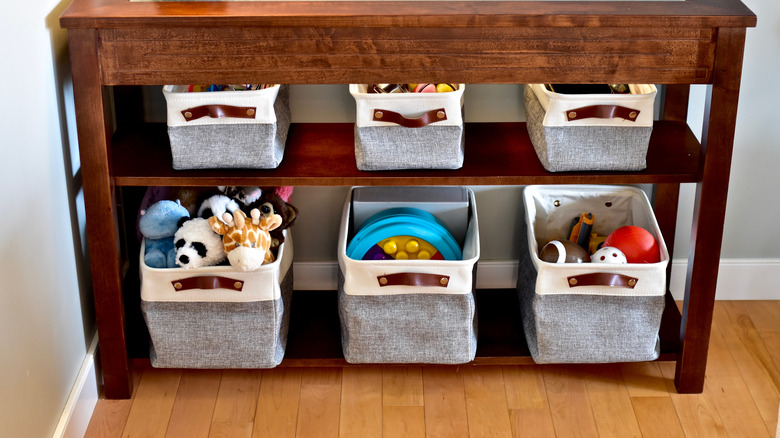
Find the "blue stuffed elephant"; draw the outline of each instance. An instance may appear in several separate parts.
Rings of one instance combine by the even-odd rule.
[[[141,211],[141,217],[139,221],[139,230],[144,237],[145,243],[145,250],[144,261],[147,266],[154,268],[160,268],[177,267],[175,260],[175,250],[173,238],[179,227],[179,221],[183,218],[189,218],[189,211],[178,201],[162,200],[154,203],[148,209]]]

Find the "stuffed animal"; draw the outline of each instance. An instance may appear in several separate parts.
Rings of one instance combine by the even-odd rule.
[[[208,219],[211,217],[216,217],[221,220],[225,213],[233,213],[240,208],[239,207],[238,203],[234,200],[223,194],[218,194],[209,197],[202,202],[198,210],[197,216],[203,218]]]
[[[222,243],[229,262],[234,267],[244,271],[249,271],[257,269],[264,263],[271,263],[275,260],[273,254],[270,250],[271,239],[270,232],[281,225],[282,217],[276,214],[261,218],[261,212],[257,209],[250,210],[251,219],[250,221],[240,209],[235,211],[233,215],[225,212],[221,221],[216,217],[209,218],[209,224],[216,233],[223,236]]]
[[[156,202],[140,212],[139,229],[145,240],[145,250],[144,261],[147,266],[154,268],[176,267],[173,237],[178,228],[179,220],[184,217],[189,217],[189,213],[186,208],[181,205],[179,201],[162,200]]]
[[[241,207],[246,207],[258,200],[263,192],[260,187],[250,186],[218,186],[217,188],[221,193],[238,202]],[[248,212],[251,208],[247,210]]]
[[[261,217],[277,214],[281,216],[282,220],[281,225],[270,233],[272,238],[271,249],[277,249],[280,244],[284,242],[284,237],[283,230],[290,228],[296,220],[299,214],[298,209],[287,201],[292,191],[291,186],[289,191],[285,190],[287,197],[286,199],[281,196],[279,188],[264,188],[262,196],[253,204],[254,208],[258,208],[261,213]]]
[[[213,231],[207,219],[201,218],[193,218],[180,221],[179,228],[174,235],[175,253],[175,261],[178,266],[187,269],[193,269],[206,266],[211,266],[219,264],[225,261],[226,257],[221,237]]]

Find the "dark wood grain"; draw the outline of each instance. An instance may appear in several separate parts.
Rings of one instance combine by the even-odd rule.
[[[84,191],[87,226],[87,239],[89,248],[98,332],[100,337],[102,370],[104,375],[106,396],[110,398],[127,398],[131,395],[132,381],[126,350],[125,315],[121,284],[121,258],[114,186],[110,173],[111,149],[105,145],[110,144],[110,130],[104,112],[106,95],[98,77],[96,42],[96,32],[89,30],[71,30],[68,34],[73,77],[74,97]]]
[[[714,71],[714,83],[708,95],[705,110],[705,127],[703,135],[703,176],[696,188],[691,239],[691,254],[689,258],[680,336],[683,345],[675,379],[679,392],[701,392],[703,388],[721,247],[738,102],[746,29],[719,29]]]
[[[292,124],[283,161],[276,170],[206,170],[176,171],[171,168],[172,161],[165,126],[161,124],[149,124],[118,134],[114,142],[113,161],[115,182],[120,186],[169,185],[273,185],[277,184],[306,185],[435,185],[464,184],[468,185],[614,183],[667,183],[696,182],[699,178],[699,143],[685,123],[662,121],[655,124],[647,159],[648,169],[640,172],[568,172],[552,173],[544,170],[532,146],[524,123],[469,123],[465,129],[466,142],[464,166],[456,170],[361,171],[356,168],[353,124]]]

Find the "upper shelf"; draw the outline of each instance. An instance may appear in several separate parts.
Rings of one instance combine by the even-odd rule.
[[[291,126],[282,163],[276,170],[241,170],[231,169],[174,171],[165,124],[146,124],[118,133],[112,141],[112,173],[116,185],[121,186],[311,185],[318,186],[381,185],[515,185],[538,184],[622,184],[695,182],[699,180],[700,144],[685,123],[660,121],[654,124],[647,160],[648,168],[640,172],[572,172],[552,173],[544,170],[533,149],[524,123],[468,123],[465,128],[466,143],[464,166],[457,170],[362,171],[357,169],[354,152],[354,125],[349,123],[295,124]]]

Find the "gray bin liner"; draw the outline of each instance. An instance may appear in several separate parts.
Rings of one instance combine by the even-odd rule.
[[[475,358],[477,342],[477,323],[474,291],[470,294],[412,294],[373,296],[346,295],[343,288],[344,277],[339,270],[339,286],[338,303],[341,328],[343,353],[348,363],[404,363],[457,364],[469,362]],[[473,276],[477,275],[475,263]]]
[[[419,128],[409,128],[398,126],[366,127],[355,127],[355,147],[356,163],[359,170],[443,169],[457,169],[463,166],[465,145],[464,126],[438,126],[434,124]]]
[[[257,123],[219,124],[186,126],[169,126],[168,131],[173,161],[173,168],[177,170],[219,168],[245,168],[266,169],[277,168],[282,161],[291,119],[289,104],[289,85],[281,85],[277,97],[273,103],[277,121],[273,123]],[[217,95],[219,92],[207,93]]]
[[[284,356],[288,333],[293,282],[293,270],[291,266],[281,284],[281,299],[250,302],[165,302],[141,301],[141,309],[150,333],[150,356],[152,366],[162,368],[271,368],[280,364]]]
[[[571,211],[593,210],[596,221],[608,222],[609,209],[625,209],[625,216],[640,222],[643,227],[660,234],[649,204],[644,197],[627,197],[625,191],[637,193],[639,189],[604,186],[563,186],[558,187],[530,186],[525,188],[524,203],[526,210],[535,202],[536,216],[531,219],[527,210],[524,216],[526,232],[519,233],[518,244],[520,249],[517,290],[520,298],[522,324],[530,353],[536,363],[606,363],[648,361],[657,359],[660,351],[659,331],[665,303],[666,266],[668,261],[668,253],[661,237],[659,241],[663,262],[652,264],[635,264],[613,265],[587,263],[547,264],[557,267],[539,274],[535,263],[546,264],[538,260],[529,248],[540,246],[539,239],[543,242],[555,238],[556,231],[549,230],[549,225],[571,217]],[[639,278],[637,285],[650,286],[651,291],[634,292],[620,288],[588,288],[568,287],[566,279],[568,275],[580,275],[584,270],[620,273]],[[539,293],[539,287],[549,288],[551,284],[561,284],[558,293]],[[561,199],[558,207],[553,206],[552,199]],[[615,218],[624,215],[623,211],[615,211]],[[529,245],[529,238],[538,241],[534,246]],[[604,204],[612,199],[611,208]],[[632,200],[627,203],[620,200]]]
[[[531,87],[527,83],[523,89],[528,134],[538,157],[545,169],[552,172],[567,171],[587,171],[591,170],[610,171],[639,171],[646,168],[646,159],[652,127],[608,126],[574,126],[568,127],[544,126],[545,111]]]

